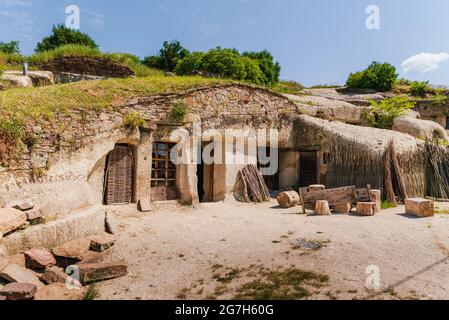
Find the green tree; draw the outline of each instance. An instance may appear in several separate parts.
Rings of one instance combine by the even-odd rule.
[[[395,118],[404,115],[411,109],[415,106],[415,103],[410,101],[407,96],[395,96],[397,97],[390,98],[380,101],[370,101],[371,106],[365,116],[366,118],[374,127],[384,129],[391,129],[393,126]]]
[[[365,89],[371,89],[385,92],[386,91],[390,91],[398,79],[398,75],[394,66],[388,63],[374,62],[368,66],[368,68],[363,71],[358,72],[350,74],[346,83],[346,86],[350,88]]]
[[[202,66],[203,60],[205,53],[201,52],[193,52],[193,53],[189,55],[180,61],[174,70],[176,74],[181,75],[189,75],[196,71],[202,70]]]
[[[203,58],[202,65],[202,71],[206,71],[215,75],[222,78],[229,78],[233,79],[242,80],[246,78],[245,66],[243,62],[239,53],[234,49],[224,49],[217,47],[218,48],[210,50]]]
[[[68,28],[63,25],[58,25],[53,27],[51,35],[44,38],[37,45],[35,52],[38,53],[52,50],[58,47],[70,44],[83,45],[92,48],[98,48],[98,46],[92,38],[86,34],[79,31]]]
[[[2,42],[0,42],[0,52],[2,52],[6,54],[20,54],[19,43],[18,41],[12,41],[8,43]]]
[[[189,55],[190,53],[187,49],[183,47],[179,41],[175,40],[171,42],[165,41],[158,55],[154,56],[149,56],[144,59],[143,63],[149,67],[155,68],[169,72],[173,72],[180,61]]]
[[[266,50],[259,52],[244,52],[242,57],[248,57],[257,61],[259,65],[260,70],[262,71],[263,75],[262,83],[269,85],[273,85],[279,82],[279,80],[281,69],[279,62],[275,62],[273,57],[271,53]]]

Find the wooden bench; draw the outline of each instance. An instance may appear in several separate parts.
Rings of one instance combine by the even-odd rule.
[[[359,202],[372,202],[371,186],[369,184],[366,188],[358,189],[354,186],[350,186],[330,189],[324,190],[317,190],[313,188],[300,188],[299,193],[304,215],[306,212],[306,210],[315,210],[316,202],[320,200],[324,200],[328,201],[330,207],[335,207],[333,206],[340,205],[351,204],[355,205]]]
[[[344,203],[352,203],[357,201],[357,195],[355,186],[351,186],[349,187],[344,187],[324,190],[312,191],[307,188],[303,188],[299,190],[302,205],[303,209],[303,213],[306,213],[306,210],[315,210],[316,202],[322,200],[328,201],[329,206],[333,206]]]

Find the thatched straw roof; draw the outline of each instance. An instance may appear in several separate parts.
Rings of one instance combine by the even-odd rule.
[[[395,148],[398,153],[409,151],[416,149],[422,142],[409,135],[394,131],[346,124],[335,121],[329,121],[304,115],[300,115],[299,118],[305,126],[312,126],[330,136],[335,136],[348,141],[349,143],[355,141],[367,147],[375,152],[383,152],[387,148],[390,141],[394,141]]]

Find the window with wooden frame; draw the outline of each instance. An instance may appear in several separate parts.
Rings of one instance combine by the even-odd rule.
[[[152,158],[152,165],[151,188],[153,202],[154,201],[174,200],[178,199],[178,193],[176,187],[176,166],[170,159],[170,153],[175,144],[160,142],[153,143]]]

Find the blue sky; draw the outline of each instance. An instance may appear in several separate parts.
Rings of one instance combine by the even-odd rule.
[[[449,1],[445,0],[267,0],[136,0],[129,1],[111,0],[0,0],[0,41],[20,40],[22,53],[32,53],[38,41],[50,32],[52,25],[65,22],[67,16],[65,10],[68,5],[78,5],[81,11],[81,30],[92,36],[104,51],[115,52],[130,52],[143,57],[157,52],[165,40],[179,39],[190,51],[207,50],[216,46],[233,47],[242,50],[257,50],[268,49],[282,65],[282,78],[301,82],[306,85],[344,83],[349,72],[361,69],[374,60],[392,62],[404,77],[416,80],[429,80],[435,84],[449,85]],[[377,5],[380,11],[380,30],[368,30],[364,24],[369,15],[365,12],[368,5]]]

